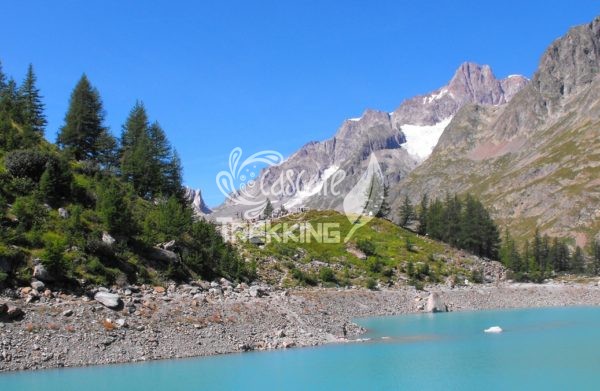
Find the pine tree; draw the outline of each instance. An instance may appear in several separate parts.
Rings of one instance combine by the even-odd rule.
[[[112,138],[104,124],[104,114],[102,102],[99,93],[97,89],[91,85],[85,73],[78,82],[71,95],[68,112],[65,117],[65,123],[60,130],[58,137],[58,144],[69,152],[76,160],[91,160],[98,161],[99,156],[106,154],[107,145],[111,145],[115,141],[108,141]],[[101,160],[106,160],[105,155]]]
[[[596,240],[593,244],[592,246],[593,262],[593,274],[596,275],[600,275],[600,240]]]
[[[580,246],[577,246],[576,249],[571,258],[571,263],[570,268],[573,273],[581,273],[584,271],[585,267],[585,261],[584,257],[583,252]]]
[[[426,192],[422,197],[420,205],[420,208],[418,216],[418,233],[423,235],[427,234],[427,227],[428,211],[429,205],[428,196]]]
[[[391,208],[388,201],[389,193],[389,187],[387,183],[384,183],[383,188],[383,192],[381,201],[381,205],[377,213],[376,212],[376,217],[381,218],[388,218],[390,211],[391,213]]]
[[[39,188],[46,201],[52,205],[58,205],[60,201],[69,197],[72,180],[72,174],[70,170],[68,161],[61,158],[51,158],[46,165],[46,168],[40,179]]]
[[[267,198],[266,202],[265,207],[263,210],[263,215],[265,218],[269,218],[272,216],[273,212],[273,207],[269,198]]]
[[[500,259],[503,264],[514,272],[519,274],[522,270],[522,264],[521,257],[517,248],[516,244],[514,240],[507,229],[506,229],[500,252]]]
[[[153,149],[151,141],[148,134],[149,123],[147,114],[144,105],[140,102],[136,102],[127,119],[124,125],[121,138],[120,163],[121,175],[128,182],[132,184],[137,194],[142,197],[151,199],[153,195],[152,188],[156,183],[158,174],[156,165],[152,158]]]
[[[456,194],[452,197],[447,193],[445,204],[445,211],[444,215],[445,225],[445,233],[443,239],[446,242],[456,247],[460,247],[461,235],[461,231],[464,227],[464,223],[462,214],[463,204]]]
[[[399,214],[400,222],[400,226],[407,228],[412,222],[414,217],[414,209],[412,204],[407,194],[405,197],[400,209]]]
[[[0,62],[0,95],[7,86],[7,80],[6,76],[3,72],[3,69],[1,61]]]
[[[32,66],[30,63],[26,76],[26,77],[18,91],[18,103],[22,112],[24,125],[29,126],[39,137],[43,136],[44,130],[47,123],[44,113],[44,106],[40,92],[36,85],[36,81],[37,79]]]
[[[443,204],[440,200],[436,199],[430,204],[427,216],[427,234],[433,238],[438,240],[442,240],[445,232],[444,221],[444,208]]]

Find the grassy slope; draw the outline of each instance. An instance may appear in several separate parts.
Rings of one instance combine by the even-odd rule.
[[[308,277],[308,284],[317,282],[326,283],[322,278],[321,268],[331,268],[334,272],[336,281],[328,281],[332,284],[345,285],[366,285],[370,279],[385,284],[405,279],[412,284],[443,281],[450,276],[456,276],[461,280],[472,277],[472,269],[478,266],[473,258],[444,244],[401,228],[387,220],[375,218],[357,230],[347,244],[342,240],[352,228],[352,224],[345,215],[332,211],[312,211],[306,213],[289,216],[273,222],[272,226],[285,222],[291,226],[299,222],[310,222],[314,226],[319,223],[331,223],[338,224],[342,239],[339,243],[294,242],[290,241],[286,243],[273,241],[262,246],[258,246],[248,243],[242,245],[244,254],[258,263],[259,274],[272,283],[281,283],[285,285],[295,285],[305,283],[293,269],[299,270]],[[374,245],[375,253],[362,260],[357,254],[356,249],[366,240]],[[414,277],[406,275],[410,269],[409,262],[415,271]],[[407,239],[411,245],[407,247]],[[277,233],[283,233],[280,228]]]

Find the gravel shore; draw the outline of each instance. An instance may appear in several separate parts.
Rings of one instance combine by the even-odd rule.
[[[378,290],[317,288],[284,290],[263,286],[234,286],[226,281],[168,287],[131,287],[123,289],[93,291],[82,297],[46,291],[34,300],[29,299],[31,292],[18,292],[19,298],[0,297],[0,371],[26,370],[130,362],[220,354],[244,351],[310,346],[348,341],[365,331],[352,321],[360,317],[403,314],[422,312],[429,293],[435,291],[451,311],[505,308],[586,305],[600,305],[600,289],[595,282],[575,284],[551,283],[541,285],[500,283],[454,288],[443,286],[417,291],[411,287]],[[117,303],[105,302],[110,306],[117,304],[113,310],[100,303],[111,293],[117,295]],[[15,308],[24,310],[20,315]]]

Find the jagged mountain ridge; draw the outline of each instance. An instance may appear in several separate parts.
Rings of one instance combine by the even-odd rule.
[[[549,235],[571,237],[580,245],[585,245],[594,237],[600,237],[600,18],[596,18],[592,23],[573,28],[563,37],[552,43],[544,53],[534,77],[506,106],[467,105],[460,110],[445,130],[430,158],[392,189],[396,207],[402,195],[407,194],[416,201],[425,192],[434,197],[449,192],[469,192],[477,194],[493,209],[495,217],[519,237],[531,237],[536,226]]]
[[[528,81],[525,77],[516,75],[503,79],[497,79],[489,66],[465,62],[458,68],[448,84],[431,93],[406,100],[392,113],[374,110],[366,110],[361,117],[345,120],[332,138],[321,142],[309,142],[282,163],[268,168],[260,173],[259,180],[269,188],[290,171],[294,173],[294,186],[290,186],[289,194],[281,196],[273,195],[268,196],[275,205],[284,205],[288,208],[302,206],[320,209],[340,209],[343,195],[348,192],[365,169],[370,155],[374,151],[388,183],[395,184],[402,180],[427,157],[451,117],[463,106],[470,103],[501,105],[510,100]],[[326,183],[335,170],[344,170],[347,177],[336,186],[341,196],[319,194],[319,190],[327,187]],[[233,216],[245,208],[228,199],[224,204],[215,209],[214,216]],[[255,198],[264,196],[256,191]]]
[[[211,214],[212,210],[206,205],[202,197],[200,189],[194,189],[187,187],[185,189],[185,197],[189,202],[192,209],[197,216],[203,216]]]

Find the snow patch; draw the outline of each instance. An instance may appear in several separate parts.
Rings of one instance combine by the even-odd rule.
[[[421,162],[425,160],[432,152],[445,128],[446,128],[453,117],[449,117],[433,125],[416,125],[406,124],[401,126],[401,129],[405,136],[407,141],[403,146],[407,151],[411,155]]]
[[[423,101],[425,103],[430,103],[433,101],[441,99],[443,97],[448,94],[448,92],[447,88],[442,88],[439,92],[435,93],[433,93],[430,95],[424,98]]]
[[[361,120],[362,118],[363,117],[359,117],[357,118],[349,118],[348,121],[357,122]]]
[[[336,165],[332,165],[323,171],[320,177],[314,183],[310,183],[304,186],[303,190],[296,191],[293,197],[284,204],[285,208],[291,208],[303,205],[306,200],[312,196],[318,194],[322,189],[327,180],[340,168]]]

